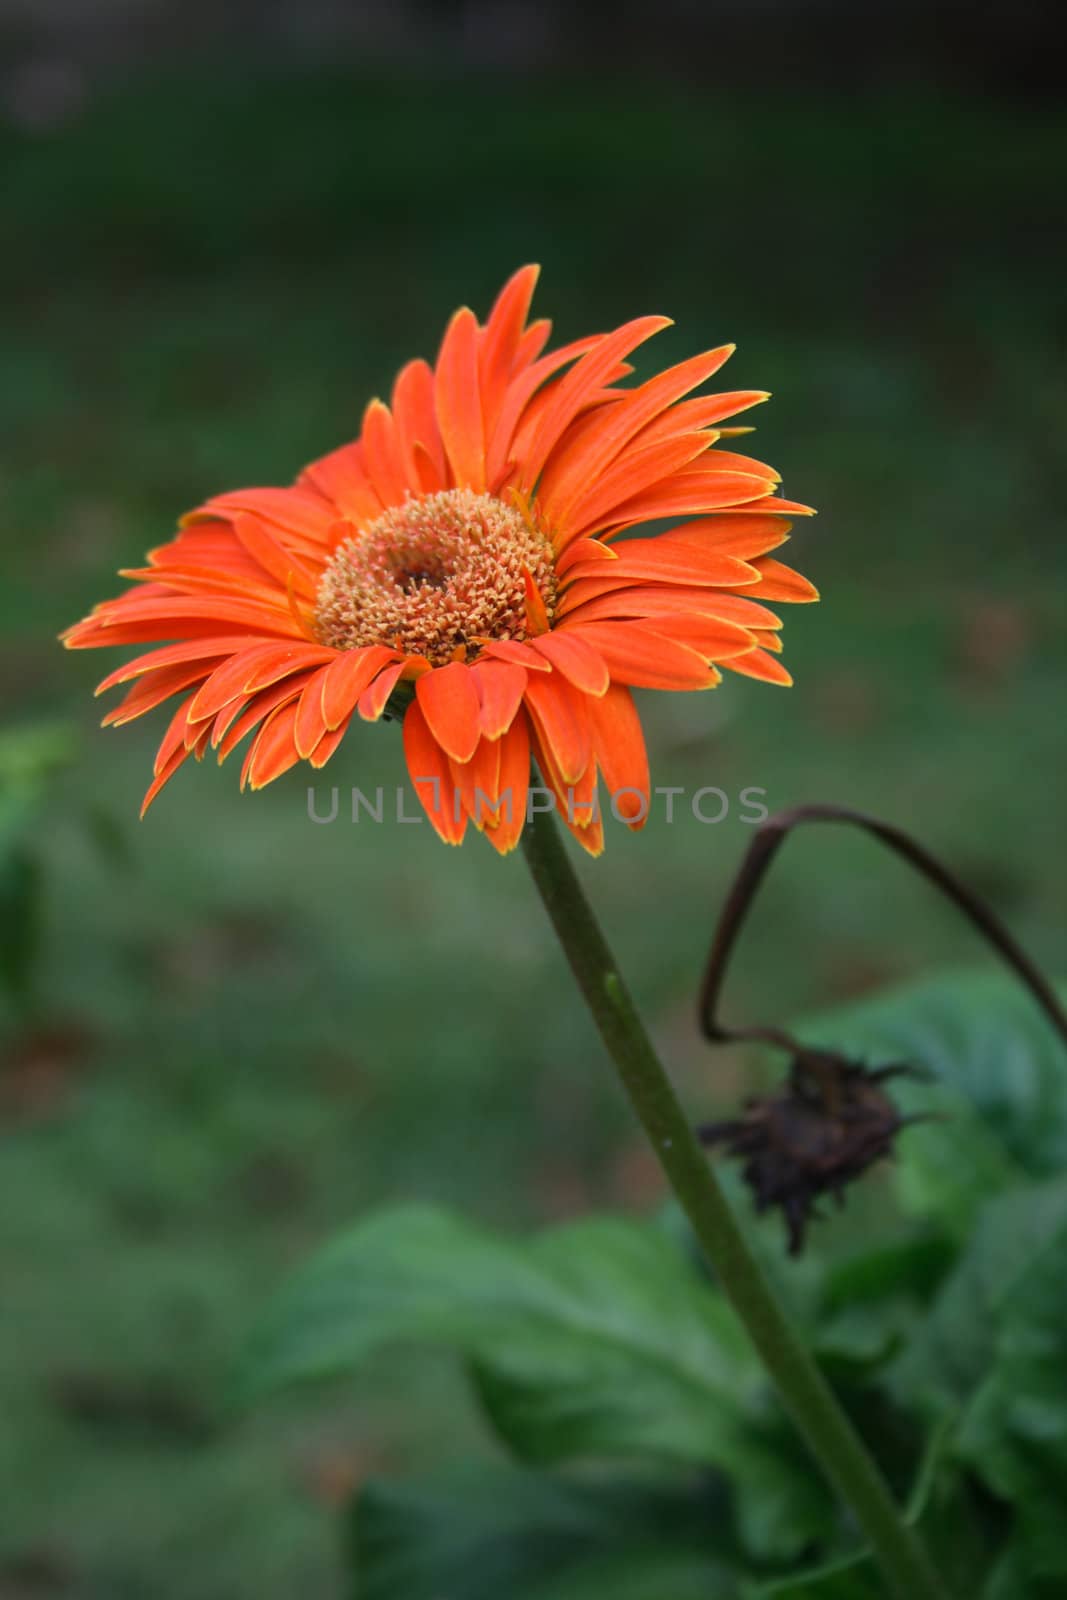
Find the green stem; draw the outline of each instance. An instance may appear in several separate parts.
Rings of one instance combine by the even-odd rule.
[[[552,813],[536,812],[523,833],[523,850],[546,909],[627,1094],[669,1182],[725,1292],[818,1464],[864,1530],[892,1593],[908,1600],[944,1600],[944,1592],[914,1529],[904,1520],[879,1470],[816,1365],[785,1316],[751,1252],[646,1033],[598,923],[582,891]]]

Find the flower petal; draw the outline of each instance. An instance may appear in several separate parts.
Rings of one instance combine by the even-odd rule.
[[[390,697],[399,680],[405,671],[407,664],[405,660],[400,660],[381,669],[373,679],[369,687],[363,692],[358,701],[357,706],[359,716],[366,721],[378,721],[384,713]]]
[[[394,384],[392,400],[400,450],[409,485],[416,492],[436,492],[446,488],[448,479],[447,465],[436,417],[434,374],[425,360],[413,360],[402,368]],[[431,476],[428,482],[425,464],[429,464]]]
[[[482,493],[485,488],[485,444],[478,371],[478,325],[470,308],[462,308],[453,317],[446,332],[437,363],[435,383],[435,408],[439,429],[456,484]]]
[[[480,728],[484,738],[499,739],[507,732],[521,704],[527,681],[526,669],[505,661],[482,658],[470,668],[480,698]]]
[[[364,413],[361,436],[366,472],[384,507],[402,504],[410,486],[405,470],[398,434],[392,414],[380,399],[374,399],[368,405]]]
[[[764,650],[757,648],[748,652],[734,656],[723,662],[724,666],[732,671],[767,682],[785,686],[792,686],[793,678],[774,655],[767,654]]]
[[[591,754],[591,737],[586,696],[575,690],[557,671],[547,675],[534,675],[529,678],[524,699],[542,744],[548,747],[564,784],[576,784],[588,766]]]
[[[408,706],[403,725],[403,739],[406,763],[416,793],[433,826],[444,842],[454,844],[461,842],[466,830],[467,814],[459,800],[452,776],[448,758],[432,735],[419,702],[417,698]]]
[[[531,646],[547,659],[565,678],[579,690],[593,696],[601,696],[607,691],[610,681],[607,666],[590,643],[574,632],[553,631],[531,640]]]
[[[261,789],[295,765],[300,758],[295,742],[294,729],[299,705],[291,700],[271,714],[260,729],[253,742],[246,757],[241,777],[242,788],[247,784],[254,791]]]
[[[611,799],[613,813],[635,831],[643,827],[649,815],[651,786],[648,759],[642,727],[630,690],[620,684],[614,684],[603,697],[590,706],[594,749],[598,765]]]
[[[759,574],[759,583],[753,593],[764,599],[786,602],[807,603],[816,601],[820,598],[818,590],[807,579],[784,564],[770,557],[756,559],[752,564]]]
[[[549,523],[565,522],[572,505],[587,492],[589,484],[598,481],[608,467],[641,430],[682,396],[705,381],[728,359],[736,347],[727,345],[692,358],[653,377],[612,404],[580,438],[562,445],[552,456],[545,468],[538,494]]]
[[[675,690],[686,690],[712,687],[719,682],[719,676],[702,655],[686,646],[653,634],[638,621],[592,623],[582,628],[583,637],[593,645],[606,662],[613,681],[636,687]]]
[[[480,701],[477,687],[470,668],[463,663],[455,662],[423,674],[416,682],[416,695],[431,733],[443,750],[455,760],[462,763],[472,758],[480,736]]]
[[[597,346],[581,358],[561,382],[526,451],[522,463],[522,484],[531,489],[540,475],[548,456],[569,424],[579,413],[590,397],[606,382],[616,363],[658,332],[671,325],[670,319],[656,316],[635,319],[603,338]]]
[[[528,722],[525,713],[521,709],[500,742],[500,762],[498,782],[498,808],[495,815],[485,818],[484,835],[500,854],[506,854],[519,843],[525,824],[530,772],[530,739]]]
[[[515,365],[540,269],[538,265],[529,265],[522,268],[508,280],[494,304],[481,335],[479,355],[479,377],[482,403],[487,438],[492,436]]]
[[[400,659],[400,653],[388,646],[374,645],[339,654],[329,666],[323,679],[321,693],[323,718],[327,730],[333,730],[354,710],[361,696],[382,669]]]

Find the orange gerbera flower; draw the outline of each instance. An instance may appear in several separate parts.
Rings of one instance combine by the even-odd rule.
[[[720,666],[773,683],[792,681],[777,660],[779,619],[764,602],[816,599],[809,583],[769,555],[789,534],[787,515],[808,511],[777,496],[778,475],[756,460],[718,448],[724,420],[768,397],[754,390],[686,398],[730,357],[732,345],[703,353],[632,388],[619,387],[630,353],[669,322],[650,316],[544,354],[551,324],[526,321],[538,269],[526,266],[506,284],[484,326],[464,307],[450,320],[435,367],[417,359],[401,369],[389,406],[372,400],[359,438],[311,464],[293,487],[251,489],[218,495],[185,518],[176,539],[149,554],[148,566],[123,573],[138,586],[103,604],[64,635],[69,648],[162,643],[109,675],[99,689],[133,683],[105,723],[124,723],[182,694],[159,750],[146,807],[187,758],[215,748],[221,761],[250,734],[241,780],[259,789],[302,759],[321,769],[354,718],[402,717],[407,767],[439,836],[458,844],[471,820],[502,853],[516,846],[524,823],[531,755],[574,835],[596,855],[604,833],[595,803],[598,775],[612,792],[616,814],[638,828],[648,811],[650,773],[631,688],[701,689],[721,682]],[[617,538],[645,522],[686,518],[657,537]]]

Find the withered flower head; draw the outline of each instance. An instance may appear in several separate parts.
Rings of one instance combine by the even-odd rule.
[[[832,1193],[843,1204],[846,1187],[859,1178],[878,1160],[892,1153],[895,1136],[914,1118],[901,1116],[884,1086],[890,1078],[916,1072],[903,1063],[872,1070],[831,1051],[805,1050],[794,1055],[786,1083],[774,1094],[749,1099],[740,1118],[702,1126],[698,1134],[705,1145],[724,1145],[728,1155],[744,1161],[743,1174],[760,1212],[779,1206],[786,1221],[790,1255],[801,1253],[809,1220],[816,1216],[819,1196]]]

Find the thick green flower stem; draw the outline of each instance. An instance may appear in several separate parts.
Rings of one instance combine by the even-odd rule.
[[[879,1470],[816,1365],[785,1316],[751,1252],[646,1033],[596,919],[579,884],[553,814],[537,812],[523,831],[523,849],[537,888],[633,1108],[723,1290],[749,1334],[767,1372],[821,1468],[866,1535],[892,1593],[908,1600],[945,1600],[945,1593],[914,1530],[905,1522]]]

